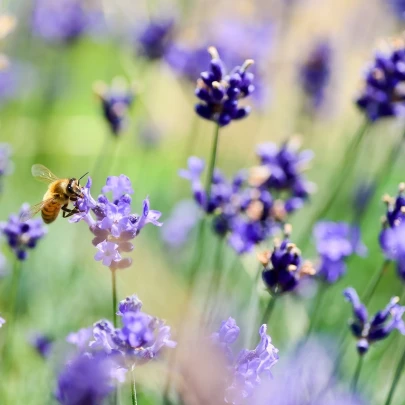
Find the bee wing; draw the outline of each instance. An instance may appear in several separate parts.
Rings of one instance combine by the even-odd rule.
[[[55,199],[53,198],[49,198],[49,199],[41,201],[41,202],[30,207],[30,209],[24,212],[20,215],[20,220],[21,222],[25,222],[32,218],[34,216],[40,211],[44,208],[43,207]]]
[[[38,180],[42,182],[49,183],[59,180],[59,178],[52,173],[49,169],[44,166],[40,164],[36,164],[32,166],[31,172],[34,177]]]

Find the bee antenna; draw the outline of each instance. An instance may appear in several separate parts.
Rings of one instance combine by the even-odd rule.
[[[81,182],[79,181],[85,177],[85,176],[89,174],[89,172],[87,172],[79,178],[78,182]]]

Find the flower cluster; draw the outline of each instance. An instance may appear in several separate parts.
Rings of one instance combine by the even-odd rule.
[[[239,100],[247,97],[254,91],[254,87],[253,83],[254,75],[247,71],[248,67],[253,64],[253,60],[249,59],[245,61],[243,65],[235,67],[227,76],[224,65],[217,51],[213,46],[208,49],[211,55],[210,69],[201,73],[200,77],[197,82],[196,95],[201,101],[196,106],[196,111],[199,116],[205,119],[214,121],[220,126],[225,126],[231,123],[232,120],[245,118],[249,113],[251,108],[239,106]]]
[[[405,20],[405,1],[403,0],[388,0],[388,4],[397,18],[398,20],[403,21]]]
[[[337,222],[321,221],[314,226],[313,233],[318,253],[320,257],[320,263],[316,273],[327,283],[335,283],[339,278],[345,274],[346,268],[345,259],[354,254],[364,255],[367,251],[360,239],[360,229],[343,222]]]
[[[128,86],[124,79],[118,77],[113,80],[110,87],[105,83],[100,81],[94,84],[94,93],[100,98],[102,105],[102,109],[104,117],[109,125],[112,133],[116,136],[125,129],[127,119],[128,111],[132,104],[135,96],[134,89]]]
[[[259,254],[259,261],[263,264],[264,268],[262,275],[263,282],[271,295],[279,295],[294,290],[298,285],[300,281],[303,277],[315,275],[315,271],[310,263],[302,261],[301,253],[295,244],[291,243],[289,239],[291,228],[289,225],[285,225],[284,238],[281,242],[277,239],[274,240],[274,247],[272,251],[266,251]]]
[[[271,339],[267,333],[267,325],[262,325],[259,330],[260,341],[254,350],[242,349],[237,356],[234,356],[230,346],[237,340],[240,330],[233,318],[229,318],[227,321],[223,321],[218,332],[212,335],[213,342],[218,345],[224,352],[229,366],[228,383],[228,387],[225,394],[225,402],[233,404],[242,404],[247,398],[251,398],[257,388],[269,381],[271,374],[270,370],[278,360],[278,351],[271,343]]]
[[[404,115],[405,99],[404,85],[405,75],[402,67],[405,61],[405,45],[403,39],[398,38],[388,50],[377,53],[373,62],[366,72],[364,88],[358,97],[356,101],[359,108],[366,116],[369,120],[373,122],[385,117],[400,116]]]
[[[310,52],[306,61],[302,65],[300,69],[300,81],[302,88],[308,99],[308,100],[313,108],[318,108],[323,103],[326,88],[330,81],[331,61],[331,49],[328,41],[319,41]]]
[[[379,238],[380,245],[386,257],[397,262],[397,271],[402,280],[405,280],[405,224],[404,220],[405,216],[405,198],[404,194],[405,190],[405,182],[399,185],[397,197],[393,198],[388,195],[383,196],[383,200],[387,206],[386,214],[383,218],[383,227],[380,233]]]
[[[166,53],[170,45],[174,31],[175,23],[174,19],[170,18],[163,19],[155,19],[149,22],[138,34],[136,39],[138,51],[139,54],[147,59],[152,60],[161,59]]]
[[[53,339],[48,336],[41,334],[34,334],[29,340],[29,341],[31,345],[37,352],[41,357],[46,358],[49,356],[53,346]]]
[[[74,41],[81,37],[86,31],[90,31],[98,23],[101,18],[101,13],[96,10],[87,9],[82,0],[60,0],[56,1],[50,0],[36,0],[33,11],[32,20],[32,29],[35,34],[49,42],[62,42],[69,43]]]
[[[290,141],[283,144],[281,148],[277,148],[274,144],[267,143],[259,146],[258,153],[260,160],[260,165],[247,171],[239,171],[229,183],[219,170],[215,168],[209,199],[204,189],[201,178],[205,165],[201,159],[194,157],[188,158],[188,170],[180,170],[179,175],[190,181],[195,201],[207,214],[214,214],[213,223],[215,232],[222,237],[228,235],[230,245],[240,254],[251,251],[254,246],[265,240],[272,235],[280,223],[284,223],[289,215],[301,207],[308,198],[314,185],[306,180],[302,172],[308,162],[312,157],[312,153],[308,151],[299,152],[296,141]],[[284,199],[278,198],[282,192]]]
[[[76,206],[79,212],[71,218],[70,222],[78,222],[82,220],[86,222],[94,236],[92,243],[98,250],[95,259],[101,262],[112,270],[127,268],[132,264],[131,258],[122,258],[121,252],[129,252],[133,250],[133,245],[131,241],[138,235],[146,224],[151,223],[158,227],[162,225],[158,220],[162,214],[158,211],[150,210],[149,200],[147,197],[143,202],[143,210],[141,215],[131,213],[131,199],[130,195],[133,191],[130,179],[126,176],[122,174],[119,176],[112,176],[107,178],[106,185],[102,188],[102,193],[96,201],[90,194],[90,190],[92,182],[90,176],[86,185],[83,189],[84,198],[77,201]],[[112,192],[112,201],[109,201],[104,193]],[[94,217],[90,214],[93,213]]]
[[[369,321],[367,309],[361,302],[356,291],[352,288],[348,288],[344,290],[345,299],[352,304],[354,319],[349,323],[352,334],[358,339],[357,348],[360,355],[364,355],[368,350],[371,343],[385,339],[395,328],[403,335],[405,335],[405,324],[402,318],[405,311],[405,307],[398,305],[399,297],[392,298],[387,306],[383,310],[378,311]]]
[[[38,242],[46,233],[46,229],[40,219],[30,219],[25,222],[21,221],[22,216],[26,214],[29,209],[28,204],[24,204],[21,209],[19,214],[11,214],[7,222],[0,222],[0,232],[4,235],[7,240],[8,244],[15,254],[17,259],[21,261],[27,259],[27,250],[35,248]]]
[[[114,364],[110,359],[100,356],[92,356],[81,352],[78,356],[68,362],[58,377],[57,386],[55,397],[61,405],[97,405],[102,403],[112,391],[114,387],[113,376],[112,376]]]
[[[102,354],[113,359],[116,363],[118,368],[127,369],[135,365],[143,364],[160,356],[165,347],[174,348],[177,344],[170,339],[171,335],[170,327],[165,325],[164,321],[149,315],[141,311],[142,303],[135,294],[121,301],[117,313],[122,319],[122,328],[115,328],[109,320],[102,320],[95,323],[92,329],[92,334],[89,329],[84,329],[77,333],[69,336],[68,341],[74,344],[83,350],[87,350],[90,354]]]

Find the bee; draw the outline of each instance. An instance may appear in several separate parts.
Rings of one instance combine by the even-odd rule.
[[[57,217],[61,209],[63,213],[63,219],[71,216],[78,212],[77,208],[69,209],[68,207],[69,203],[77,201],[78,198],[83,198],[82,188],[80,185],[80,180],[89,173],[88,172],[82,176],[78,181],[76,178],[59,178],[52,173],[48,168],[40,164],[34,164],[31,170],[33,176],[40,181],[49,184],[48,189],[41,202],[31,207],[29,211],[23,213],[20,219],[24,222],[31,218],[40,211],[44,222],[48,224],[54,221]]]

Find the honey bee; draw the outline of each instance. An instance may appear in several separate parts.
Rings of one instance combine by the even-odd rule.
[[[48,224],[54,221],[57,217],[61,209],[63,213],[63,218],[69,217],[78,212],[77,208],[69,209],[68,207],[68,203],[77,201],[78,198],[83,198],[82,188],[79,183],[82,178],[89,173],[84,174],[78,181],[76,178],[59,178],[52,173],[48,168],[40,164],[34,164],[31,170],[33,176],[40,181],[49,184],[48,189],[41,202],[31,207],[29,211],[23,213],[20,219],[24,222],[31,218],[40,211],[44,222]]]

